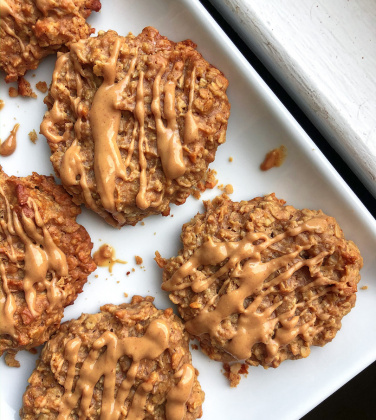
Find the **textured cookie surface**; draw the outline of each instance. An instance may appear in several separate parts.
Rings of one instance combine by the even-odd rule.
[[[249,364],[276,367],[286,359],[296,359],[308,356],[312,345],[322,346],[331,341],[341,326],[341,320],[355,304],[357,287],[360,278],[359,271],[363,263],[358,249],[352,241],[346,241],[335,219],[315,210],[298,210],[271,194],[251,201],[233,202],[225,195],[205,203],[206,212],[195,216],[190,222],[184,225],[181,237],[184,246],[177,257],[165,260],[157,254],[157,262],[164,268],[162,289],[170,292],[170,298],[178,307],[188,332],[199,339],[203,351],[213,359],[222,361],[245,360]]]
[[[49,419],[87,418],[92,420],[106,418],[151,419],[156,420],[195,419],[201,417],[204,395],[197,380],[197,374],[191,363],[187,335],[180,320],[170,309],[163,311],[156,309],[152,303],[153,299],[135,296],[130,304],[102,306],[100,313],[92,315],[83,314],[79,319],[66,322],[44,347],[39,363],[29,380],[29,385],[23,397],[23,406],[20,413],[22,419],[44,418]]]
[[[99,11],[101,7],[100,0],[71,0],[67,1],[47,0],[0,0],[0,12],[1,16],[0,29],[0,68],[7,73],[6,82],[15,81],[29,69],[36,69],[41,59],[58,51],[69,42],[74,42],[89,36],[93,31],[86,22],[86,18],[94,11]]]
[[[41,126],[41,131],[47,138],[52,154],[51,161],[64,186],[77,203],[84,203],[103,217],[109,223],[117,227],[127,224],[133,224],[151,214],[169,214],[169,203],[182,204],[197,186],[204,189],[208,174],[208,164],[213,161],[218,145],[224,142],[230,107],[226,94],[228,82],[221,72],[204,60],[191,41],[175,43],[162,36],[153,28],[147,27],[137,36],[120,37],[115,31],[100,32],[98,37],[85,40],[72,45],[69,53],[60,56],[57,62],[49,94],[45,101],[49,109]]]
[[[64,307],[73,303],[86,281],[88,276],[96,267],[90,255],[92,244],[89,236],[85,229],[74,220],[80,211],[62,187],[55,184],[52,177],[41,176],[35,173],[31,176],[23,178],[9,177],[0,169],[0,273],[1,277],[0,298],[0,355],[7,350],[10,363],[11,354],[23,349],[31,349],[45,342],[58,327],[62,318]]]

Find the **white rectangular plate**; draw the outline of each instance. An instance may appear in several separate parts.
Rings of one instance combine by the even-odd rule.
[[[89,19],[96,30],[114,29],[124,36],[130,31],[137,35],[145,26],[152,25],[172,40],[178,41],[189,38],[198,44],[198,49],[206,59],[224,72],[230,82],[228,93],[232,107],[226,143],[220,147],[215,162],[210,166],[218,172],[219,184],[232,184],[234,188],[233,200],[249,199],[272,192],[295,207],[321,209],[326,213],[336,217],[347,237],[358,245],[364,257],[361,286],[366,284],[369,290],[359,290],[356,306],[343,322],[343,326],[334,341],[323,348],[313,348],[310,356],[302,360],[285,362],[277,369],[250,368],[248,378],[243,378],[237,389],[231,389],[221,370],[221,364],[210,360],[198,351],[193,351],[194,364],[200,372],[199,380],[206,394],[203,419],[269,419],[273,418],[286,419],[299,418],[360,371],[376,359],[376,281],[373,274],[376,270],[376,222],[295,121],[216,24],[197,0],[114,0],[110,3],[104,1],[103,10]],[[180,246],[179,239],[181,226],[203,208],[201,201],[190,198],[185,205],[178,207],[173,206],[170,217],[149,217],[144,224],[117,230],[105,224],[99,217],[84,209],[78,221],[85,226],[92,238],[95,250],[105,242],[115,247],[117,258],[128,261],[126,265],[115,264],[112,276],[106,268],[100,268],[92,275],[74,305],[65,310],[65,321],[77,317],[83,312],[97,312],[102,304],[128,302],[133,294],[155,296],[155,304],[162,309],[170,306],[167,294],[160,290],[161,271],[153,260],[156,249],[165,257],[176,255]],[[36,146],[29,140],[28,133],[34,129],[39,133],[39,126],[46,108],[42,101],[43,95],[38,92],[38,99],[8,98],[7,87],[2,81],[0,95],[6,105],[0,112],[0,137],[4,140],[16,121],[20,123],[17,151],[10,157],[0,159],[4,169],[9,175],[27,176],[33,171],[48,175],[53,172],[45,139],[40,134]],[[18,369],[10,368],[0,359],[0,403],[2,419],[16,419],[22,403],[22,395],[27,385],[27,379],[35,365],[36,356],[22,351],[18,356],[22,366]],[[287,149],[287,158],[282,167],[263,172],[258,169],[267,151],[283,144]],[[50,82],[55,58],[48,58],[28,79],[34,84],[41,80]],[[202,199],[212,198],[221,192],[216,188],[203,194]],[[143,268],[135,264],[135,254],[143,258]]]
[[[354,2],[339,0],[291,0],[285,3],[278,0],[210,0],[257,55],[313,122],[352,168],[376,198],[376,120],[373,115],[376,105],[376,80],[374,76],[376,65],[375,45],[376,37],[376,10],[374,0],[362,0]]]

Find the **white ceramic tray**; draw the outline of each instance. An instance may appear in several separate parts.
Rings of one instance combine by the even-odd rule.
[[[146,25],[153,25],[163,34],[176,41],[190,38],[198,44],[199,51],[211,62],[222,70],[231,82],[228,92],[232,107],[226,143],[220,147],[213,168],[217,170],[220,184],[232,184],[234,188],[233,200],[248,199],[274,191],[277,195],[296,207],[320,208],[327,213],[335,216],[342,226],[347,238],[354,240],[361,249],[365,263],[361,285],[368,285],[368,290],[359,290],[356,308],[344,319],[342,328],[333,342],[322,348],[314,348],[307,359],[285,362],[277,369],[250,368],[248,378],[243,378],[237,389],[231,389],[222,373],[220,364],[210,360],[198,351],[193,351],[194,364],[200,372],[199,380],[206,393],[203,419],[294,419],[303,415],[356,374],[376,359],[376,281],[374,275],[376,271],[376,222],[294,120],[204,9],[197,0],[112,0],[111,4],[104,2],[103,11],[90,19],[96,30],[112,28],[124,35],[131,31],[138,34]],[[85,210],[79,218],[92,237],[95,251],[104,242],[116,248],[117,258],[128,261],[126,265],[115,264],[112,276],[105,267],[96,270],[97,278],[92,275],[74,305],[65,310],[65,321],[78,316],[83,312],[97,312],[101,304],[128,302],[133,294],[156,296],[155,304],[162,309],[170,306],[167,295],[160,289],[161,273],[153,259],[155,250],[168,257],[176,254],[180,246],[179,240],[181,225],[203,209],[201,201],[190,198],[184,206],[172,208],[171,217],[152,217],[145,220],[145,224],[116,230],[106,224],[97,216]],[[34,129],[38,132],[45,107],[40,92],[37,100],[8,97],[7,86],[1,83],[0,97],[6,104],[0,112],[0,137],[4,139],[17,121],[21,124],[18,135],[18,148],[13,156],[0,159],[5,171],[9,174],[25,176],[34,171],[49,175],[53,170],[49,160],[49,150],[44,138],[40,134],[36,146],[29,141],[28,133]],[[18,356],[21,368],[9,368],[0,359],[0,418],[6,420],[16,419],[27,380],[34,366],[36,357],[23,351]],[[287,159],[281,167],[263,173],[258,168],[267,151],[282,144],[287,147]],[[27,78],[32,82],[51,80],[54,59],[50,58],[36,71]],[[209,199],[220,193],[219,189],[205,192],[202,198]],[[134,255],[142,256],[144,270],[135,264]]]
[[[275,0],[210,0],[237,31],[304,111],[363,182],[372,194],[376,197],[376,120],[375,116],[376,102],[376,56],[375,52],[376,32],[376,9],[374,0],[347,1],[343,0],[291,0],[287,1]]]

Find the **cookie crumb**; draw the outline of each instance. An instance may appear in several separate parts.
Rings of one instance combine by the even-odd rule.
[[[137,265],[141,265],[143,263],[143,259],[139,256],[138,257],[136,254],[135,259]]]
[[[36,134],[35,128],[33,131],[29,132],[29,135],[28,133],[31,142],[35,144],[38,139],[37,132]]]
[[[37,96],[33,91],[29,82],[21,76],[18,80],[17,82],[18,84],[18,94],[22,96],[27,97],[37,98]]]
[[[3,109],[5,104],[3,100],[0,99],[0,110],[2,110]]]
[[[224,188],[224,192],[227,194],[232,194],[234,191],[233,186],[230,184],[226,185]]]
[[[224,363],[223,365],[224,371],[223,373],[226,378],[230,381],[230,387],[235,387],[239,384],[241,379],[241,375],[247,375],[248,373],[248,365],[239,363],[227,364],[229,363]]]
[[[40,92],[45,93],[47,92],[48,88],[47,83],[43,81],[39,81],[36,85],[36,87]]]
[[[228,161],[229,159],[229,162],[233,162],[233,157],[229,157]]]
[[[9,90],[9,96],[13,98],[18,97],[18,90],[16,88],[12,87],[10,87]]]
[[[192,195],[195,199],[199,200],[201,196],[201,192],[199,190],[195,189],[192,194]]]
[[[5,362],[8,367],[20,367],[20,362],[15,358],[17,353],[8,351],[5,355]]]
[[[197,344],[192,344],[191,347],[193,350],[198,350],[199,349]]]
[[[221,184],[216,187],[223,192],[227,194],[232,194],[234,191],[233,186],[230,184],[225,185]]]
[[[125,291],[124,293],[124,297],[127,298],[128,296],[128,295]]]
[[[367,287],[369,286],[365,285],[361,287],[362,290],[366,290],[369,288]]]

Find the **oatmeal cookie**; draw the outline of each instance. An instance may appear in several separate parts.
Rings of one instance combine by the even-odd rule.
[[[352,241],[347,241],[335,219],[320,211],[304,209],[298,210],[271,194],[248,201],[233,202],[225,195],[205,203],[206,212],[195,216],[191,221],[183,226],[182,235],[183,248],[177,257],[165,260],[157,252],[157,262],[164,269],[162,289],[170,292],[170,300],[177,305],[188,332],[199,339],[203,351],[212,359],[224,362],[245,360],[249,365],[269,367],[277,367],[285,359],[298,359],[309,355],[311,346],[323,346],[334,338],[341,325],[341,320],[355,304],[357,287],[360,278],[359,271],[363,263],[358,249]]]
[[[92,245],[88,232],[74,220],[80,211],[62,187],[55,184],[52,177],[47,177],[36,174],[23,178],[9,177],[0,169],[0,275],[1,279],[0,296],[0,355],[8,351],[7,360],[13,365],[17,364],[12,354],[23,349],[31,349],[45,342],[53,332],[57,330],[63,315],[64,307],[73,303],[86,281],[88,276],[96,267],[90,255]]]
[[[100,32],[98,36],[70,45],[70,53],[59,55],[49,93],[45,101],[49,109],[41,125],[41,132],[47,138],[52,154],[51,159],[56,173],[62,179],[62,183],[77,204],[84,203],[103,217],[110,224],[117,227],[127,224],[133,225],[148,215],[159,214],[168,215],[170,202],[180,206],[197,187],[204,189],[208,174],[208,164],[213,161],[218,145],[224,142],[230,108],[226,92],[228,82],[221,72],[209,64],[195,49],[195,44],[189,40],[175,43],[160,35],[156,29],[147,26],[139,36],[130,35],[123,37],[112,31]]]
[[[71,0],[67,1],[47,0],[0,0],[0,12],[1,16],[0,27],[0,69],[5,70],[7,82],[15,81],[30,69],[36,69],[41,59],[50,54],[56,53],[69,42],[75,42],[82,38],[86,38],[94,31],[86,21],[92,11],[99,11],[101,7],[100,0]]]
[[[73,320],[62,324],[61,329],[46,343],[36,368],[29,379],[29,385],[23,397],[23,406],[20,412],[22,420],[34,419],[41,415],[46,419],[86,418],[93,420],[105,417],[115,419],[124,418],[157,420],[194,419],[201,417],[204,394],[197,379],[197,372],[192,366],[188,343],[189,339],[181,321],[171,309],[157,310],[152,303],[153,298],[134,296],[130,304],[108,305],[101,307],[101,312],[93,315],[84,314],[77,320]]]

